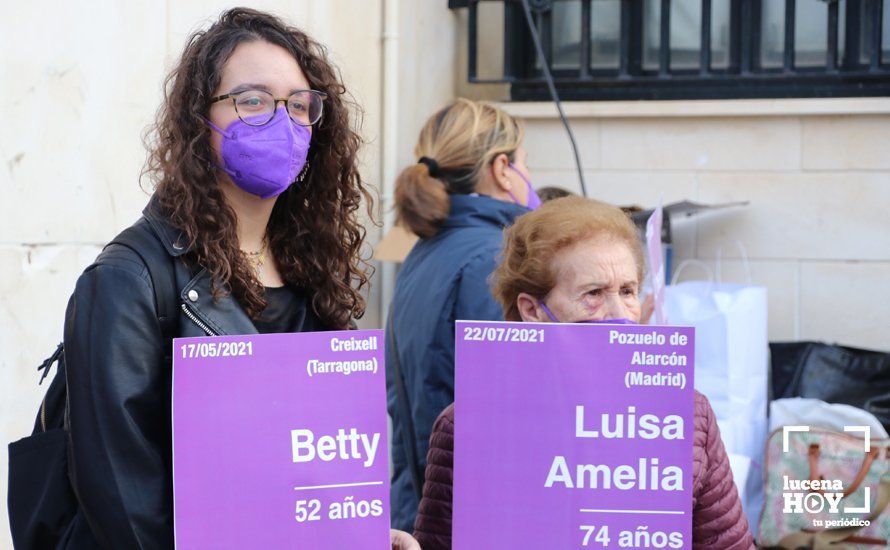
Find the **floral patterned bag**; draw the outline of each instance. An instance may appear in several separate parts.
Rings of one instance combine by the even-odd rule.
[[[890,462],[890,440],[872,440],[866,453],[864,439],[849,434],[817,428],[804,432],[788,431],[787,436],[788,451],[784,453],[784,432],[782,428],[773,431],[767,442],[765,461],[765,502],[760,521],[760,545],[766,548],[796,549],[871,550],[887,548],[890,537]]]

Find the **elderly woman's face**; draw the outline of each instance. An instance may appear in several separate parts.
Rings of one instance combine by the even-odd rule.
[[[579,242],[558,252],[553,260],[556,273],[556,285],[543,300],[556,319],[562,322],[600,321],[614,319],[626,319],[639,322],[641,311],[636,260],[628,246],[618,240],[595,238]],[[550,322],[551,320],[538,299],[522,292],[517,299],[520,314],[524,322]]]

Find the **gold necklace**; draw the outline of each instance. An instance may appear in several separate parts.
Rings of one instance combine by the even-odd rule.
[[[265,261],[265,256],[268,249],[268,240],[264,237],[260,251],[252,252],[244,252],[248,262],[254,271],[255,271],[258,275]]]

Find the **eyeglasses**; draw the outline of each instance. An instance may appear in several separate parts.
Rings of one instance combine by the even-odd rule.
[[[261,126],[266,124],[274,118],[278,103],[283,102],[291,119],[297,124],[303,126],[312,126],[321,119],[323,110],[323,100],[327,98],[327,94],[314,90],[298,90],[287,98],[276,98],[267,91],[250,89],[221,95],[210,99],[210,104],[227,99],[232,99],[237,114],[244,123],[253,126]]]

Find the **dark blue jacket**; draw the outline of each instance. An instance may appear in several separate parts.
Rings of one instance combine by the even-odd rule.
[[[528,209],[484,196],[452,195],[450,213],[436,236],[418,241],[406,259],[398,275],[394,298],[390,309],[386,348],[388,409],[393,421],[392,454],[394,468],[391,491],[392,527],[411,532],[418,505],[413,479],[407,463],[405,421],[397,391],[394,360],[397,356],[404,381],[415,435],[413,442],[420,469],[421,483],[432,426],[439,413],[454,401],[454,325],[456,319],[479,320],[503,320],[502,310],[491,294],[489,284],[502,244],[502,230]]]

